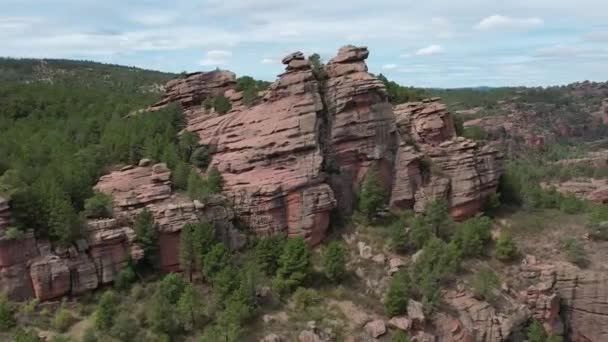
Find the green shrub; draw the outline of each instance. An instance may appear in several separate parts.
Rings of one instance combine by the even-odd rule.
[[[331,241],[325,249],[323,255],[323,271],[326,277],[332,282],[338,282],[343,279],[346,273],[346,252],[344,247],[341,243],[336,241]]]
[[[229,99],[222,95],[219,95],[214,98],[213,102],[213,106],[218,113],[223,114],[224,114],[230,111],[232,107],[230,102]]]
[[[15,321],[12,310],[11,304],[6,295],[0,293],[0,331],[7,331],[15,325]]]
[[[410,238],[408,234],[407,226],[410,225],[413,220],[413,212],[409,211],[398,214],[397,219],[392,222],[389,227],[390,231],[390,241],[391,249],[395,252],[399,253],[404,252],[410,247],[411,243]]]
[[[476,273],[473,282],[473,292],[476,298],[484,300],[489,300],[493,298],[494,291],[500,287],[500,278],[496,273],[489,269],[482,269]]]
[[[101,192],[96,192],[93,196],[85,201],[84,210],[85,216],[89,218],[111,218],[113,214],[113,200],[112,196]]]
[[[410,340],[409,335],[404,331],[402,330],[398,330],[394,332],[391,338],[391,341],[394,342],[410,342]]]
[[[39,342],[41,341],[36,331],[32,329],[24,329],[20,327],[19,327],[13,332],[11,342]],[[83,341],[86,342],[91,342],[89,341]]]
[[[117,339],[122,342],[130,342],[135,340],[139,332],[139,329],[136,321],[131,317],[129,313],[123,312],[118,315],[115,319],[115,323],[110,330],[109,334],[113,337]]]
[[[527,329],[527,335],[526,333],[527,341],[530,342],[546,342],[547,336],[545,331],[542,325],[538,320],[534,319]]]
[[[410,276],[407,270],[403,269],[392,275],[384,302],[385,311],[388,316],[395,316],[403,314],[407,312],[407,306],[412,286]]]
[[[69,311],[65,306],[65,303],[62,303],[58,310],[55,314],[51,322],[51,326],[52,326],[54,330],[62,333],[67,331],[69,327],[73,324],[74,318]]]
[[[465,128],[464,128],[462,136],[473,140],[477,140],[477,141],[486,139],[487,134],[486,133],[482,127],[478,126],[470,126]]]
[[[113,325],[114,324],[114,320],[118,313],[118,306],[120,301],[117,295],[112,291],[106,291],[101,297],[96,309],[94,319],[94,324],[97,329],[103,332],[109,332]]]
[[[608,208],[604,205],[596,205],[591,207],[589,212],[587,216],[587,222],[586,226],[588,231],[591,238],[595,240],[608,240]]]
[[[92,328],[87,328],[84,333],[82,342],[98,342],[98,339],[94,329]]]
[[[216,243],[203,258],[202,267],[202,272],[204,276],[208,279],[212,279],[215,275],[223,269],[228,266],[229,262],[228,255],[227,251],[222,243]]]
[[[492,222],[488,217],[482,216],[476,216],[478,217],[471,218],[459,224],[453,241],[458,245],[464,256],[471,257],[480,256],[483,252],[484,247],[491,237]]]
[[[587,261],[586,255],[585,251],[583,247],[577,239],[573,237],[566,237],[562,242],[563,247],[566,253],[567,260],[572,263],[578,266],[582,267],[586,265]]]
[[[517,255],[518,251],[514,241],[511,235],[503,232],[497,239],[494,251],[494,256],[499,260],[504,261],[508,261],[513,259]]]
[[[300,236],[287,239],[283,252],[279,260],[279,266],[277,270],[277,274],[273,282],[273,286],[279,294],[284,294],[292,291],[297,287],[303,284],[309,274],[311,266],[311,257],[309,248],[304,238]]]
[[[128,290],[131,286],[136,280],[136,274],[131,266],[126,266],[119,271],[116,275],[114,282],[114,286],[118,289],[124,291]]]
[[[7,239],[16,240],[22,239],[25,235],[25,232],[18,228],[14,226],[9,226],[6,230],[4,235]]]
[[[313,289],[309,289],[301,287],[298,287],[292,296],[292,300],[294,305],[294,309],[298,312],[305,311],[308,307],[313,306],[321,302],[322,298],[317,291]]]
[[[175,188],[182,190],[187,190],[188,186],[188,177],[190,173],[191,166],[185,162],[181,161],[177,163],[177,164],[172,174],[172,181]]]
[[[211,160],[211,150],[209,146],[204,145],[197,148],[191,153],[190,162],[193,165],[201,169],[206,169],[209,164]]]
[[[268,238],[263,238],[257,241],[255,248],[255,253],[257,262],[261,270],[265,273],[270,276],[274,275],[278,267],[278,262],[280,257],[282,253],[285,242],[285,238],[279,237],[266,237]]]
[[[368,221],[372,219],[380,208],[386,201],[386,193],[379,180],[377,170],[371,167],[366,175],[361,187],[361,190],[358,197],[358,210],[364,215]]]

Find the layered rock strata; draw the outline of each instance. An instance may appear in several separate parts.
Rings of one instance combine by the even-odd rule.
[[[135,241],[136,236],[132,227],[136,216],[144,209],[151,211],[158,231],[160,251],[160,266],[163,271],[179,271],[179,234],[183,224],[200,222],[203,218],[214,224],[218,237],[234,248],[242,246],[245,241],[232,224],[234,213],[225,206],[225,197],[213,196],[204,204],[172,192],[171,173],[164,164],[149,165],[149,162],[143,162],[138,166],[126,166],[101,178],[95,189],[113,196],[114,202],[114,218],[88,221],[83,236],[68,248],[53,247],[48,241],[37,240],[31,232],[12,240],[5,236],[0,237],[0,289],[14,299],[24,299],[35,297],[41,300],[52,300],[67,295],[78,295],[114,281],[118,272],[126,266],[129,260],[140,260],[144,255],[144,251]],[[8,206],[2,212],[8,212]]]
[[[188,113],[188,130],[198,134],[201,145],[210,145],[213,152],[211,165],[219,169],[225,180],[224,192],[233,203],[239,217],[258,235],[284,234],[289,235],[303,235],[314,245],[322,240],[329,224],[330,211],[337,206],[345,213],[352,212],[360,185],[371,168],[375,169],[393,207],[424,209],[429,201],[439,198],[447,199],[456,218],[472,216],[483,204],[488,195],[495,191],[501,171],[500,158],[494,150],[482,147],[470,141],[456,138],[452,117],[438,99],[398,106],[393,109],[383,83],[368,71],[365,61],[369,54],[365,47],[345,46],[321,70],[314,70],[301,52],[288,55],[282,61],[287,68],[270,87],[256,105],[246,107],[240,103],[239,94],[228,88],[223,94],[233,102],[232,110],[224,115],[188,101],[180,101],[171,90],[154,108],[159,108],[171,101],[178,101]],[[201,96],[196,88],[184,88],[193,93],[180,95],[188,99]],[[213,85],[213,89],[221,91],[223,87]],[[172,82],[166,88],[173,89],[176,85]],[[438,167],[428,167],[431,160]]]
[[[395,114],[401,142],[398,150],[395,171],[395,183],[392,190],[391,205],[398,207],[411,206],[418,212],[422,212],[430,201],[438,199],[447,199],[451,215],[456,219],[463,219],[471,216],[481,210],[488,197],[496,191],[502,170],[501,156],[496,150],[488,146],[483,146],[471,140],[456,136],[452,118],[447,109],[436,97],[422,102],[401,104],[395,107]]]

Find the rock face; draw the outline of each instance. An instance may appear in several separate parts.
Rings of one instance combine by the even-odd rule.
[[[9,200],[1,194],[0,195],[0,231],[4,231],[9,225],[10,221]]]
[[[224,191],[234,206],[237,215],[258,235],[304,235],[313,246],[323,239],[329,223],[330,212],[337,206],[345,213],[352,212],[361,183],[371,168],[375,169],[394,207],[424,209],[428,201],[441,197],[449,200],[455,217],[463,218],[474,214],[489,194],[495,191],[501,170],[500,160],[496,152],[456,138],[452,118],[445,106],[435,99],[420,103],[406,104],[393,109],[383,83],[368,72],[365,60],[369,54],[366,47],[345,46],[320,70],[315,70],[300,51],[289,55],[282,60],[287,68],[253,106],[243,106],[225,76],[207,86],[189,87],[185,102],[176,94],[176,88],[185,87],[188,79],[169,83],[163,100],[151,108],[159,108],[171,102],[179,102],[186,111],[188,119],[187,130],[198,134],[201,145],[209,145],[213,151],[211,165],[218,168],[225,181]],[[221,92],[233,102],[232,110],[224,115],[208,110],[201,104],[208,95]],[[432,175],[425,161],[430,158],[442,169],[442,175]],[[416,149],[418,145],[424,147],[420,152]]]
[[[580,179],[576,179],[554,184],[544,184],[545,189],[546,188],[554,187],[559,192],[566,194],[574,194],[577,198],[599,203],[608,203],[608,179],[578,178]]]
[[[146,208],[153,215],[159,234],[160,256],[160,269],[167,272],[179,270],[179,234],[183,225],[198,222],[204,217],[215,225],[218,234],[229,246],[236,247],[242,243],[231,222],[235,214],[224,205],[225,199],[220,196],[213,197],[204,204],[173,193],[171,186],[171,173],[164,163],[148,166],[128,166],[102,177],[95,187],[96,190],[112,195],[114,199],[114,219],[95,222],[89,225],[92,236],[92,253],[100,270],[104,270],[102,279],[103,283],[113,281],[113,275],[130,256],[136,259],[141,257],[142,250],[132,242],[136,235],[130,227],[139,213]]]
[[[443,330],[447,327],[440,324],[448,324],[452,327],[451,334],[454,341],[473,341],[488,342],[492,341],[499,342],[509,339],[514,332],[521,330],[530,318],[531,314],[529,309],[523,304],[518,303],[516,299],[503,295],[501,299],[500,312],[488,303],[475,299],[472,295],[465,292],[454,291],[450,291],[444,296],[445,302],[457,311],[459,323],[450,318],[445,318],[435,322],[441,329],[442,334],[448,334]]]
[[[183,224],[199,222],[203,217],[215,225],[218,237],[231,247],[241,247],[245,241],[232,225],[234,213],[224,205],[226,200],[221,196],[213,196],[204,204],[188,199],[171,191],[171,173],[164,164],[151,165],[150,161],[142,161],[138,167],[128,166],[102,177],[95,189],[110,194],[114,197],[114,218],[88,221],[82,238],[67,248],[53,247],[48,241],[36,240],[31,232],[18,239],[9,239],[0,235],[0,290],[14,299],[26,299],[34,296],[41,300],[56,299],[66,295],[79,295],[114,281],[117,274],[127,263],[129,259],[138,260],[143,257],[143,250],[135,241],[136,236],[132,227],[135,217],[145,208],[152,213],[159,233],[160,257],[160,266],[163,271],[179,271],[179,234]],[[2,206],[3,217],[7,217],[8,207]]]
[[[185,108],[196,106],[201,104],[206,98],[220,95],[224,95],[225,91],[234,87],[236,83],[236,77],[234,73],[222,70],[216,70],[209,72],[199,72],[188,74],[183,78],[170,81],[165,85],[165,92],[160,101],[148,109],[154,111],[160,109],[172,102],[177,102]]]
[[[521,268],[522,273],[528,278],[536,281],[540,284],[527,290],[528,299],[536,299],[531,301],[536,317],[542,320],[547,330],[559,334],[565,332],[573,342],[603,341],[608,339],[608,276],[604,270],[582,270],[575,266],[567,263],[558,263],[550,265],[535,263],[523,263]],[[556,313],[560,306],[555,304],[555,297],[561,299],[561,308],[566,311],[560,314],[565,320],[563,326]]]
[[[412,207],[418,212],[423,212],[428,202],[440,198],[447,199],[453,218],[462,219],[472,216],[482,208],[488,196],[496,191],[502,170],[501,157],[496,150],[487,146],[481,146],[471,140],[456,136],[451,116],[444,105],[435,98],[423,102],[402,104],[395,107],[395,113],[401,141],[398,152],[395,173],[395,183],[392,190],[391,205],[398,207]],[[407,143],[413,141],[417,149]]]
[[[250,108],[235,109],[227,114],[207,113],[202,107],[196,117],[189,121],[188,130],[196,132],[201,139],[201,144],[215,146],[212,165],[218,167],[224,177],[224,192],[233,203],[241,219],[259,235],[284,234],[306,236],[313,245],[321,241],[329,224],[329,215],[335,204],[334,194],[326,181],[322,168],[324,160],[319,142],[319,130],[323,106],[318,83],[309,64],[302,55],[296,53],[285,58],[286,70],[267,92],[262,103]]]

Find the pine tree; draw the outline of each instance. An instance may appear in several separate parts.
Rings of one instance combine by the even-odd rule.
[[[114,324],[114,320],[118,312],[118,308],[119,300],[118,296],[112,291],[106,291],[101,297],[96,309],[95,314],[95,318],[94,323],[97,329],[101,331],[108,332]]]
[[[210,194],[216,194],[221,193],[223,185],[223,178],[221,174],[216,166],[212,166],[209,170],[207,174],[207,182],[208,190]]]
[[[175,167],[172,174],[172,179],[174,187],[181,190],[188,190],[188,181],[191,167],[187,162],[179,161]]]
[[[193,230],[192,234],[194,259],[198,264],[199,268],[202,268],[203,263],[205,255],[211,251],[212,247],[216,244],[215,233],[215,228],[209,221],[203,220],[193,226]]]
[[[344,277],[346,273],[345,258],[345,250],[342,244],[336,241],[333,241],[328,245],[323,254],[323,271],[326,277],[332,282],[338,282]]]
[[[184,329],[191,332],[197,324],[204,312],[204,305],[199,294],[191,284],[187,284],[177,303],[177,308],[178,316]]]
[[[280,294],[290,292],[297,287],[303,284],[309,274],[311,265],[311,257],[309,247],[302,236],[298,237],[289,238],[286,243],[279,261],[279,267],[277,271],[277,275],[273,282],[273,284]]]
[[[395,316],[406,313],[407,309],[407,306],[411,290],[411,281],[407,270],[400,270],[392,276],[384,302],[385,310],[388,316]]]
[[[221,243],[216,243],[211,249],[210,251],[206,253],[203,259],[202,267],[202,271],[204,275],[207,279],[212,279],[216,274],[227,266],[229,262],[228,258],[228,254],[223,244]]]
[[[283,250],[285,239],[281,237],[267,237],[259,240],[255,246],[255,250],[256,260],[261,270],[265,273],[270,276],[274,275],[278,267],[278,262]]]
[[[358,207],[361,213],[369,220],[371,220],[377,212],[379,208],[383,205],[386,199],[386,194],[379,180],[377,172],[375,168],[370,168],[362,184],[360,193],[359,194],[359,200]]]
[[[185,274],[187,274],[189,280],[192,281],[192,277],[194,260],[195,255],[194,246],[194,241],[193,237],[194,233],[194,225],[190,224],[185,224],[182,228],[180,232],[179,256],[180,262],[180,267]]]
[[[136,234],[136,242],[140,243],[144,251],[144,264],[151,268],[155,268],[157,265],[158,251],[157,230],[152,213],[146,209],[145,209],[136,216],[134,226],[134,230]]]

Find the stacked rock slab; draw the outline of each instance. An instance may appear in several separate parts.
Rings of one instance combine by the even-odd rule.
[[[201,108],[196,118],[190,120],[187,129],[199,135],[201,144],[214,146],[213,165],[219,169],[224,179],[224,192],[233,203],[241,220],[259,235],[283,234],[304,236],[313,244],[319,243],[324,237],[329,224],[329,214],[336,204],[332,190],[326,183],[322,168],[324,161],[319,140],[320,115],[324,108],[319,91],[319,85],[314,75],[310,64],[301,53],[294,53],[283,59],[286,70],[266,93],[261,104],[249,108],[239,107],[224,115],[209,113]]]
[[[565,332],[572,342],[604,341],[608,340],[608,276],[604,270],[591,269],[583,270],[569,263],[544,264],[538,263],[524,263],[521,267],[522,274],[529,279],[534,280],[540,284],[528,289],[528,299],[540,298],[540,301],[529,301],[537,314],[537,318],[543,322],[547,331],[558,334]],[[563,311],[559,314],[564,320],[563,325],[555,313],[558,309],[548,305],[555,302],[554,295],[557,295],[561,302],[558,308]],[[539,292],[545,296],[538,296]]]
[[[10,213],[9,202],[8,197],[1,194],[0,195],[0,232],[5,230],[9,225],[10,221]]]
[[[217,96],[222,95],[228,90],[233,88],[236,84],[236,78],[235,74],[229,71],[221,70],[216,70],[209,72],[199,72],[188,74],[183,78],[170,81],[165,85],[165,91],[160,101],[149,108],[149,110],[154,111],[158,110],[173,102],[179,103],[184,109],[193,108],[200,105],[205,99]]]
[[[341,209],[349,213],[355,206],[354,200],[360,184],[371,166],[377,171],[380,182],[388,192],[392,184],[393,168],[397,143],[396,136],[395,117],[383,82],[369,73],[365,61],[369,54],[366,47],[345,46],[338,51],[338,55],[329,61],[324,70],[327,76],[324,88],[324,100],[330,133],[327,140],[329,155],[328,163],[337,166],[339,173],[332,173],[330,180]]]
[[[456,322],[452,320],[451,324],[454,329],[451,337],[447,338],[446,341],[459,341],[500,342],[511,339],[519,340],[514,334],[522,329],[531,317],[531,313],[527,306],[518,302],[516,298],[512,298],[507,295],[501,295],[500,302],[500,310],[495,308],[487,302],[478,300],[469,293],[462,291],[449,291],[444,296],[445,302],[451,306],[456,311],[458,318]],[[440,319],[434,323],[439,324],[447,324],[451,319],[443,320]],[[445,326],[443,326],[438,329],[442,335],[446,336]],[[462,337],[469,335],[466,339]]]
[[[496,150],[488,146],[482,146],[471,140],[456,136],[452,118],[445,105],[439,102],[437,97],[422,102],[406,103],[395,107],[395,114],[401,143],[397,152],[394,186],[392,190],[391,203],[392,207],[413,207],[416,212],[422,212],[430,201],[441,199],[447,200],[451,215],[456,219],[462,219],[472,216],[482,208],[489,195],[496,191],[502,170],[501,157]]]
[[[221,196],[212,197],[205,205],[172,192],[171,173],[165,164],[149,165],[149,161],[142,161],[139,166],[127,166],[102,177],[95,187],[96,190],[112,195],[114,202],[114,219],[89,222],[89,241],[91,245],[91,254],[94,260],[102,283],[113,281],[113,276],[130,257],[136,259],[143,257],[143,250],[134,242],[135,232],[131,228],[138,214],[145,209],[152,214],[159,233],[160,259],[160,269],[166,272],[179,271],[179,236],[182,226],[189,223],[197,223],[203,218],[213,222],[219,235],[231,248],[242,244],[231,222],[234,216],[233,212],[224,206],[225,199]]]

